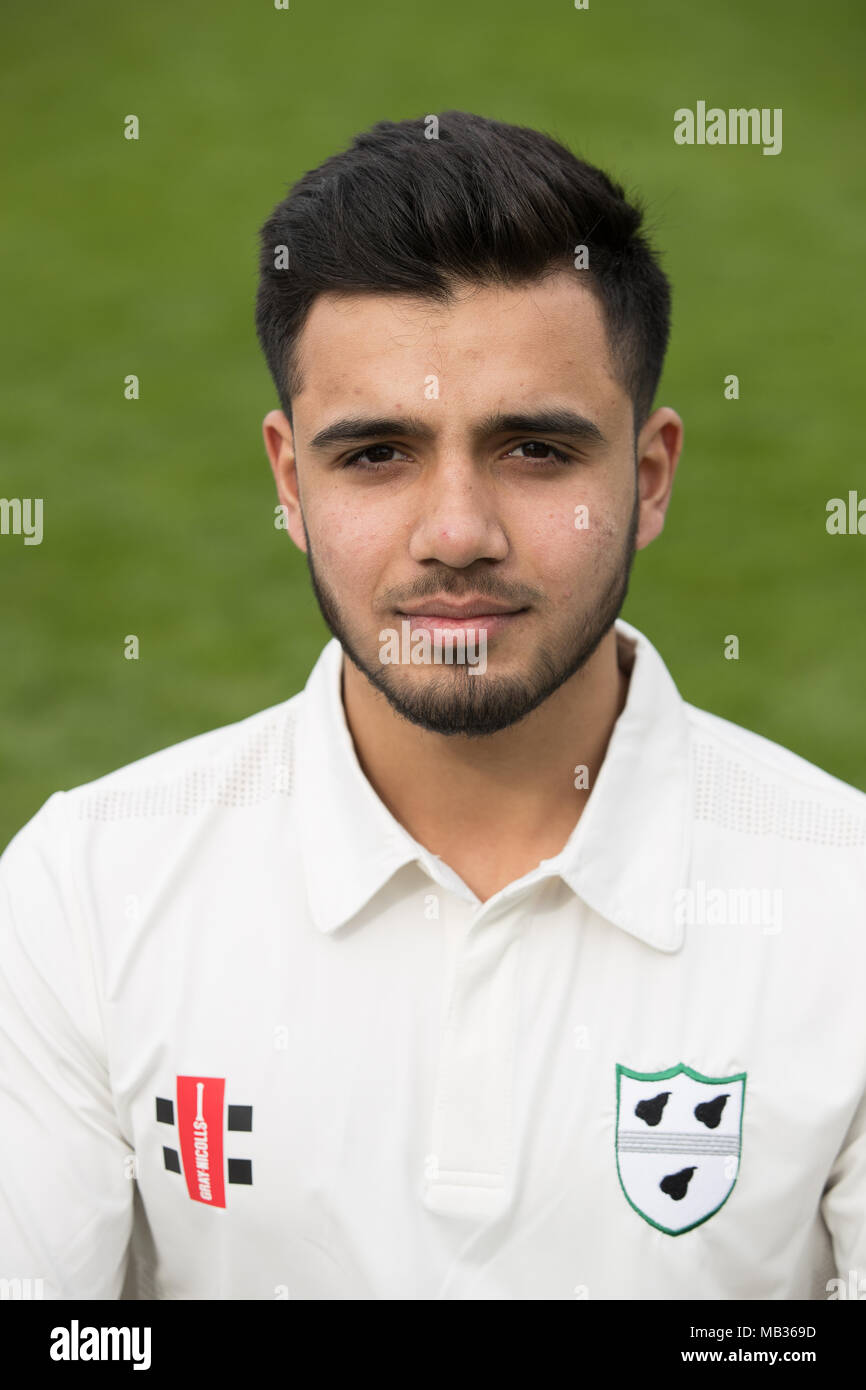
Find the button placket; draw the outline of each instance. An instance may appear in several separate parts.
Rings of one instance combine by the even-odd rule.
[[[521,933],[513,911],[485,918],[480,911],[449,897],[448,930],[457,932],[447,1007],[445,1012],[431,1127],[431,1149],[425,1160],[422,1197],[427,1208],[441,1215],[473,1217],[495,1216],[506,1204],[511,1146],[512,1094],[517,1003],[517,972]]]

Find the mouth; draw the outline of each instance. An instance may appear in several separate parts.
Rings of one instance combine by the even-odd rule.
[[[432,599],[409,610],[397,610],[399,619],[409,622],[412,630],[423,629],[430,631],[486,631],[489,635],[506,630],[529,610],[525,608],[516,608],[498,604],[492,600],[483,598],[461,603],[440,599]]]

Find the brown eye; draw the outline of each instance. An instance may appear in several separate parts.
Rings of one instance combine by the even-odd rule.
[[[558,463],[567,463],[571,462],[570,458],[564,453],[546,442],[538,440],[525,441],[514,447],[527,452],[523,456],[538,461],[554,461]]]
[[[377,467],[394,461],[394,455],[398,452],[395,446],[378,445],[368,447],[357,451],[344,461],[343,467],[357,466],[372,471]]]

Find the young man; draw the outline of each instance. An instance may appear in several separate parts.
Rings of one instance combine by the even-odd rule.
[[[41,1280],[47,1297],[202,1299],[817,1299],[866,1271],[865,797],[784,749],[685,703],[649,639],[618,618],[634,554],[661,532],[682,443],[680,416],[653,403],[668,337],[669,287],[620,188],[541,134],[454,112],[439,121],[381,124],[299,182],[263,227],[257,326],[281,405],[266,416],[263,434],[288,532],[307,557],[317,598],[332,634],[301,695],[49,799],[2,857],[0,1275]]]

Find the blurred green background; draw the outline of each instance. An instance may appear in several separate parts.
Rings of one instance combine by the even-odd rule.
[[[665,534],[637,560],[624,616],[648,633],[688,699],[774,739],[865,789],[863,607],[866,537],[827,535],[826,500],[866,486],[861,450],[864,190],[862,72],[866,11],[843,0],[726,0],[726,4],[593,0],[584,12],[564,0],[440,0],[434,6],[295,0],[282,12],[267,0],[159,0],[124,6],[82,1],[5,9],[2,99],[8,158],[2,199],[4,332],[0,496],[44,497],[43,545],[1,535],[0,845],[57,789],[77,785],[164,746],[279,702],[301,688],[327,634],[315,608],[303,559],[273,526],[274,488],[260,438],[260,418],[276,401],[252,327],[258,226],[292,181],[373,122],[462,108],[547,130],[642,194],[675,291],[673,341],[658,403],[676,406],[686,421],[686,446]],[[784,108],[783,153],[767,158],[758,147],[676,147],[672,112],[701,98],[709,105]],[[740,636],[740,661],[723,660],[723,638]],[[140,376],[141,400],[124,400],[123,378]],[[127,113],[141,119],[139,142],[122,138]],[[740,401],[724,400],[723,378],[740,376]],[[140,636],[140,661],[124,660],[123,638]]]

